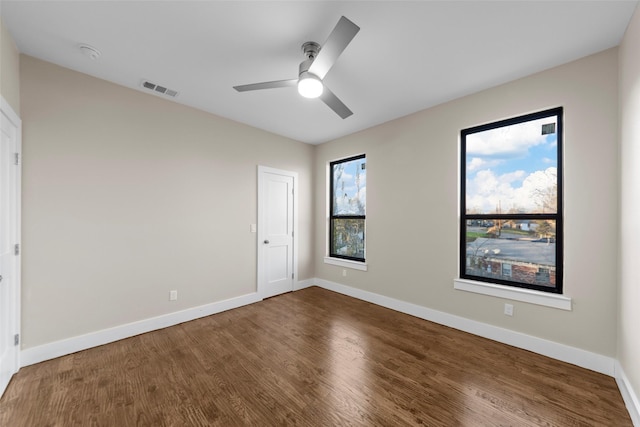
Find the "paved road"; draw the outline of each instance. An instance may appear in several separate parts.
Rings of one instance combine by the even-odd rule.
[[[529,240],[516,240],[504,238],[505,234],[503,229],[502,238],[495,239],[478,238],[473,242],[467,244],[467,254],[481,256],[485,255],[490,258],[521,261],[544,265],[555,265],[555,250],[556,246],[554,243],[536,242]],[[521,237],[521,235],[515,235]]]

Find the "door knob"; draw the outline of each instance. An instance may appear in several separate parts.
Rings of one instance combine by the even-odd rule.
[[[264,244],[269,244],[270,243],[269,240],[264,240]]]

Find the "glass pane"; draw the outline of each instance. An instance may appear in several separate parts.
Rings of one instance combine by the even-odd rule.
[[[558,141],[557,128],[558,116],[544,118],[474,133],[466,135],[466,159],[466,202],[467,214],[516,213],[557,213],[557,145]]]
[[[366,158],[359,158],[350,161],[333,164],[332,168],[333,180],[333,215],[365,215],[366,207]]]
[[[336,218],[332,220],[332,243],[331,254],[352,257],[365,260],[365,248],[364,244],[365,226],[365,219],[342,219]]]
[[[556,287],[556,241],[555,237],[556,223],[552,220],[501,220],[468,220],[466,227],[466,257],[465,272],[469,275],[499,279],[527,284]]]

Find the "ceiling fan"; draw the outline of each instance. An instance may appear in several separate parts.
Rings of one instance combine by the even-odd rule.
[[[346,17],[342,16],[322,47],[317,42],[306,42],[301,46],[306,59],[299,66],[299,75],[297,79],[282,80],[235,86],[233,87],[239,92],[286,87],[297,87],[300,95],[310,98],[319,98],[337,114],[343,119],[353,114],[351,110],[334,94],[323,84],[323,80],[338,58],[358,32],[360,28]]]

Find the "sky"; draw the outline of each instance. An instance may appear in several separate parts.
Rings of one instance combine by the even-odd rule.
[[[333,214],[352,215],[365,215],[366,205],[366,158],[362,158],[343,163],[345,168],[340,178],[337,182],[337,187],[336,191],[338,196],[336,210]]]
[[[502,213],[508,213],[511,208],[529,213],[539,211],[540,205],[534,194],[536,189],[544,190],[556,183],[557,169],[557,133],[542,135],[542,125],[556,123],[557,117],[553,116],[541,119],[467,135],[466,140],[466,202],[468,211],[476,208],[481,213],[495,213],[498,206]]]

